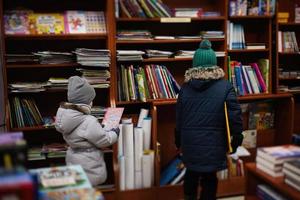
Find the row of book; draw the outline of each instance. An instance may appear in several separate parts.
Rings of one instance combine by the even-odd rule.
[[[229,71],[229,79],[232,83],[237,92],[238,95],[242,96],[250,94],[255,94],[268,93],[269,87],[269,83],[268,85],[269,79],[268,77],[269,73],[269,64],[268,66],[269,61],[266,59],[261,59],[258,64],[256,63],[252,63],[249,65],[244,65],[241,63],[237,61],[230,61]]]
[[[173,16],[172,12],[168,6],[161,1],[147,0],[119,0],[119,5],[121,9],[121,16],[129,18],[137,17],[138,18],[145,18],[164,17],[169,17]]]
[[[34,99],[30,97],[24,97],[20,98],[20,97],[15,96],[10,99],[9,103],[10,113],[10,123],[11,127],[27,127],[38,126],[43,124],[43,119],[36,104]]]
[[[229,3],[229,15],[232,16],[238,16],[257,15],[269,15],[273,16],[275,12],[276,6],[276,0],[230,0]]]
[[[96,33],[106,33],[106,24],[104,12],[100,11],[66,11],[63,13],[35,13],[31,10],[12,10],[4,12],[4,18],[5,34],[65,34],[73,34]]]
[[[300,71],[295,69],[295,70],[290,69],[290,70],[285,69],[289,67],[287,66],[285,67],[279,68],[279,78],[286,79],[284,78],[289,79],[300,79]],[[295,66],[294,68],[296,68]]]
[[[300,155],[299,158],[295,160],[288,161],[283,164],[283,171],[282,169],[284,176],[284,182],[295,189],[299,191],[300,191]]]
[[[27,154],[28,160],[43,160],[49,158],[56,158],[60,157],[64,158],[66,156],[67,146],[66,144],[62,143],[53,143],[51,144],[44,144],[43,146],[37,147],[39,146],[29,148]]]
[[[169,71],[165,66],[155,65],[145,65],[144,67],[131,65],[127,66],[121,65],[120,69],[118,72],[118,97],[120,101],[132,101],[139,100],[145,103],[147,99],[176,98],[176,94],[179,92],[180,87],[174,78]]]
[[[193,58],[193,56],[195,51],[187,50],[179,50],[175,52],[170,51],[166,51],[150,49],[145,49],[147,50],[117,50],[117,60],[120,61],[142,61],[143,59],[150,58]],[[225,56],[225,52],[223,51],[217,51],[215,52],[217,57],[223,57]]]
[[[291,53],[298,52],[299,52],[298,44],[295,32],[286,32],[278,31],[278,52],[282,52],[286,53],[293,52]]]
[[[295,145],[278,145],[280,146],[265,147],[261,147],[257,149],[256,164],[257,168],[264,172],[273,177],[281,177],[284,175],[283,171],[283,167],[286,162],[289,169],[285,168],[286,170],[290,170],[289,166],[294,165],[299,168],[297,165],[298,162],[294,161],[300,159],[300,147]],[[300,179],[297,180],[300,181]]]
[[[79,64],[83,66],[100,67],[108,68],[110,65],[110,57],[111,55],[109,49],[96,49],[80,48],[76,48],[75,52],[68,52],[46,51],[42,51],[34,52],[31,54],[6,54],[5,57],[7,63],[30,63],[51,64],[55,64],[74,63],[75,61]]]
[[[42,116],[36,104],[35,100],[31,97],[22,97],[14,96],[10,99],[9,103],[10,115],[10,120],[11,118],[10,124],[12,128],[30,127],[39,126],[43,126],[48,128],[52,127],[53,129],[55,122],[55,117]],[[104,118],[105,112],[108,110],[104,107],[98,106],[93,106],[91,110],[91,114],[100,120]]]
[[[287,200],[287,198],[286,198],[276,190],[270,186],[265,184],[258,184],[256,188],[256,193],[258,198],[263,200],[266,199],[283,200]]]
[[[152,33],[148,30],[119,30],[117,34],[117,39],[120,40],[175,40],[198,39],[202,39],[200,38],[206,39],[217,38],[221,38],[221,39],[225,37],[223,31],[216,30],[208,31],[200,31],[199,35],[183,35],[179,36],[163,35],[156,35],[158,36],[152,35]]]

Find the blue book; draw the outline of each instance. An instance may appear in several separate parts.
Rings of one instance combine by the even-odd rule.
[[[235,66],[234,68],[236,81],[238,90],[238,94],[242,96],[246,95],[245,94],[243,87],[242,76],[241,70],[240,66]]]
[[[160,186],[166,185],[170,183],[181,171],[184,167],[183,163],[180,157],[178,155],[175,159],[170,162],[166,168],[162,171],[160,181]]]

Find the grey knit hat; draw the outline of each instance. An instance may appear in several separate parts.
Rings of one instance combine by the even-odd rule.
[[[87,105],[91,103],[95,97],[96,96],[94,88],[84,79],[79,77],[80,76],[73,76],[69,78],[68,83],[68,94],[67,92],[69,102],[75,104],[87,104]]]

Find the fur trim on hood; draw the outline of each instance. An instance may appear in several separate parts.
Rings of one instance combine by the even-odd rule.
[[[78,111],[84,114],[88,114],[87,115],[91,114],[91,107],[90,105],[82,104],[74,104],[67,102],[61,102],[60,105],[60,107],[66,109],[70,109]]]
[[[211,80],[217,80],[222,78],[226,75],[225,74],[223,70],[223,69],[217,66],[213,67],[209,67],[207,68],[201,67],[189,68],[185,73],[185,81],[183,82],[188,82],[192,79],[196,79]]]

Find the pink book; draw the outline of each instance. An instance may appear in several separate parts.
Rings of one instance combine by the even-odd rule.
[[[260,71],[258,66],[257,63],[254,63],[250,64],[251,66],[254,70],[258,79],[258,81],[261,87],[263,92],[266,92],[267,91],[265,82]]]
[[[105,129],[110,130],[110,129],[119,127],[119,123],[121,119],[124,109],[125,108],[116,108],[108,107],[103,119],[102,124],[103,124]]]

